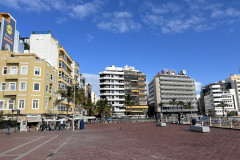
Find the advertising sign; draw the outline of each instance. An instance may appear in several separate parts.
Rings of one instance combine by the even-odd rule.
[[[14,44],[14,38],[16,26],[16,21],[11,18],[10,17],[10,22],[9,22],[4,18],[2,18],[1,31],[1,35],[0,39],[1,37],[0,43],[1,41],[0,48],[1,46],[0,50],[9,50],[13,52]]]

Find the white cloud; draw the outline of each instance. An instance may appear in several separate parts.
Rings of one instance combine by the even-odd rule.
[[[92,89],[94,93],[95,92],[99,98],[99,87],[100,89],[99,84],[99,76],[100,75],[96,74],[83,73],[83,77],[85,78],[86,82],[86,83],[90,83],[92,85]]]
[[[39,0],[3,0],[5,1],[0,1],[0,4],[4,5],[11,8],[18,9],[22,11],[32,11],[37,12],[46,11],[50,11],[51,9],[52,8],[48,5],[47,5],[45,1]]]
[[[115,12],[111,14],[109,13],[104,13],[102,17],[106,19],[101,20],[97,25],[99,29],[110,31],[116,33],[123,33],[133,31],[138,31],[141,27],[142,26],[138,23],[132,20],[132,14],[129,12]]]
[[[87,34],[87,41],[90,42],[94,39],[94,36],[89,34]]]
[[[94,0],[94,1],[79,5],[73,6],[72,11],[72,13],[70,15],[73,17],[77,17],[81,19],[81,20],[88,16],[98,13],[101,8],[103,4],[103,2],[99,0]]]
[[[57,24],[61,24],[67,21],[67,18],[65,17],[61,17],[57,18],[56,22]]]
[[[145,23],[155,30],[159,30],[163,33],[181,33],[188,30],[201,31],[210,30],[217,27],[221,25],[231,25],[235,23],[239,23],[240,15],[240,10],[236,9],[236,4],[230,3],[224,4],[217,2],[213,0],[185,0],[181,3],[171,3],[167,2],[160,5],[156,4],[159,2],[149,1],[145,2],[143,7],[142,18]]]
[[[201,90],[202,83],[200,82],[195,81],[195,86],[196,92],[200,92]]]

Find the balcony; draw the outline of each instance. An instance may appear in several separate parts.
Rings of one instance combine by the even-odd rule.
[[[139,96],[146,96],[148,94],[144,93],[139,93]]]
[[[194,86],[194,83],[190,83],[178,82],[172,82],[164,81],[160,81],[160,84],[173,85],[180,85],[184,86],[185,85],[190,86]]]
[[[145,88],[139,88],[139,90],[144,91],[147,89]]]
[[[8,80],[13,79],[18,79],[19,77],[19,75],[17,74],[12,75],[14,74],[10,75],[12,74],[7,74],[5,78],[6,79]]]
[[[170,77],[166,77],[160,76],[160,80],[168,80],[177,81],[181,81],[194,82],[192,79],[188,78],[183,78],[186,76],[182,77],[183,76],[178,76],[175,78]]]
[[[19,64],[20,59],[18,58],[17,58],[13,57],[15,58],[11,57],[9,58],[7,58],[7,63],[18,64]]]
[[[195,94],[195,92],[193,91],[160,91],[161,93],[162,95],[162,93],[175,94]]]
[[[18,91],[16,90],[5,90],[4,92],[3,90],[3,95],[6,96],[13,96],[18,94]]]
[[[100,96],[107,95],[113,96],[116,95],[125,95],[125,93],[100,93]]]
[[[138,83],[139,86],[146,86],[146,84],[144,83]]]
[[[126,90],[123,88],[100,88],[100,90]]]
[[[159,97],[164,98],[178,98],[189,99],[193,99],[197,97],[195,96],[181,95],[162,95]]]
[[[195,87],[185,87],[171,86],[160,86],[160,89],[169,89],[182,90],[195,90]]]

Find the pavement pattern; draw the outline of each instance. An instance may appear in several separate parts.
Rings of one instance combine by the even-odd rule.
[[[119,123],[117,124],[86,124],[84,130],[78,130],[74,132],[70,131],[56,131],[34,132],[24,132],[12,133],[10,136],[4,133],[0,133],[0,160],[43,160],[112,160],[155,160],[159,159],[164,160],[196,160],[200,159],[209,160],[240,160],[240,130],[211,128],[211,133],[190,132],[187,125],[167,124],[167,127],[160,127],[156,126],[156,123]]]

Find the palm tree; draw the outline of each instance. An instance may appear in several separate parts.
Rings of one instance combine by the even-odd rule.
[[[217,107],[222,107],[223,115],[224,118],[224,112],[226,106],[227,108],[228,104],[227,105],[224,101],[220,101],[220,104],[217,105]]]
[[[161,111],[160,116],[160,123],[161,121],[161,116],[163,112],[163,109],[164,103],[161,102],[157,105],[161,108],[160,113]]]
[[[86,102],[86,98],[84,89],[83,88],[79,88],[77,87],[75,91],[75,95],[76,93],[75,98],[75,103],[78,109],[78,110],[82,109]]]
[[[57,94],[60,94],[61,98],[62,99],[58,100],[58,102],[61,101],[66,100],[67,102],[66,108],[67,106],[66,110],[67,108],[66,112],[67,110],[66,114],[66,118],[70,107],[70,103],[74,102],[73,101],[74,93],[74,88],[71,86],[67,86],[67,89],[65,90],[61,90],[57,91]]]
[[[88,116],[90,116],[90,112],[93,110],[94,104],[92,103],[91,98],[87,98],[84,105],[84,109],[88,111],[87,112]]]
[[[171,102],[170,100],[169,103],[169,104],[173,106],[173,116],[174,114],[174,107],[177,103],[176,98],[172,98]]]
[[[132,98],[130,94],[129,93],[126,97],[125,95],[125,105],[128,106],[132,106],[134,104],[132,100]]]
[[[111,108],[113,107],[109,104],[108,103],[106,99],[101,99],[97,101],[96,105],[95,114],[98,115],[98,113],[101,117],[102,120],[104,117],[104,116],[108,116],[107,117],[111,115]]]
[[[190,108],[191,109],[195,108],[192,106],[192,102],[190,101],[188,102],[187,103],[186,109],[189,109],[189,111],[190,113]],[[192,110],[191,112],[191,118],[192,116]]]
[[[181,109],[181,113],[182,111],[182,107],[184,106],[184,102],[182,101],[178,101],[177,104],[177,106],[182,106]]]

